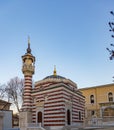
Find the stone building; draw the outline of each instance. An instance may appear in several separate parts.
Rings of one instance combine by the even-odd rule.
[[[0,100],[0,130],[3,130],[7,128],[12,128],[12,112],[13,111],[9,110],[11,105],[12,104],[8,102],[3,100]]]
[[[83,93],[83,94],[85,97],[85,117],[89,119],[90,118],[94,117],[94,116],[98,118],[102,118],[105,121],[109,120],[113,120],[114,122],[114,84],[108,84],[104,85],[98,86],[87,88],[83,88],[79,90]]]
[[[57,129],[57,130],[61,129],[66,126],[78,125],[82,125],[84,118],[84,109],[85,99],[81,92],[78,89],[76,83],[75,83],[69,79],[66,78],[59,75],[57,75],[56,68],[54,68],[53,74],[49,76],[48,76],[41,80],[36,82],[33,88],[32,85],[32,77],[35,71],[35,57],[31,54],[30,41],[28,41],[28,45],[27,52],[22,57],[23,64],[22,69],[22,71],[24,75],[25,80],[24,91],[24,100],[22,108],[20,114],[20,126],[21,130],[25,130],[31,125],[39,124],[43,127],[47,129]]]

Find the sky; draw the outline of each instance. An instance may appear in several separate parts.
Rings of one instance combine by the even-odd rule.
[[[111,33],[109,30],[108,22],[114,20],[114,17],[110,13],[110,11],[114,11],[114,0],[5,0],[0,2],[0,65],[0,84],[5,84],[12,78],[16,77],[23,78],[23,75],[21,70],[22,66],[22,61],[21,56],[25,54],[26,52],[28,41],[28,36],[30,36],[30,41],[32,53],[36,58],[35,67],[35,73],[33,77],[34,82],[41,80],[46,77],[53,74],[54,65],[56,65],[57,74],[72,80],[77,84],[78,88],[82,88],[113,83],[114,69],[114,60],[109,60],[109,53],[106,49],[108,46],[110,49],[114,49],[109,44],[114,43],[114,39],[111,37]]]

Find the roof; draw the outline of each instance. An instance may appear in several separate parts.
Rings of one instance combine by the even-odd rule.
[[[0,103],[6,103],[4,104],[8,103],[6,104],[11,104],[11,103],[0,99]]]
[[[44,79],[37,82],[36,81],[35,85],[41,84],[39,85],[49,82],[53,82],[57,83],[61,82],[72,85],[76,87],[77,87],[76,83],[75,83],[72,81],[71,80],[59,75],[57,75],[56,69],[55,65],[54,68],[53,75],[48,76],[44,78]]]
[[[51,75],[44,78],[45,79],[53,78],[60,79],[67,79],[65,77],[58,75]]]
[[[0,99],[0,110],[9,110],[11,103]]]
[[[108,84],[95,86],[83,88],[78,89],[80,90],[83,90],[96,88],[100,88],[107,87],[114,86],[114,83],[110,84]]]

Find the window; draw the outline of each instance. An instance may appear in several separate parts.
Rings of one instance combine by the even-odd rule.
[[[91,104],[94,104],[94,95],[92,95],[91,94],[90,99]]]
[[[95,115],[95,111],[91,111],[91,115],[94,116]]]
[[[67,110],[67,124],[70,125],[71,124],[70,117],[70,110]]]
[[[112,92],[109,92],[108,94],[108,98],[109,102],[112,102],[113,100],[113,96]]]
[[[81,120],[81,112],[79,110],[79,120]]]

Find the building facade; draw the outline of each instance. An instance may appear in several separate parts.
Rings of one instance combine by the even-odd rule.
[[[105,84],[107,85],[98,86],[87,88],[80,89],[80,90],[83,94],[85,97],[85,116],[86,118],[90,118],[95,117],[102,118],[104,121],[109,120],[109,119],[114,121],[114,84]]]
[[[78,125],[82,124],[84,119],[84,109],[85,99],[81,92],[78,89],[76,83],[75,83],[69,79],[66,78],[56,74],[56,68],[54,68],[53,74],[49,76],[48,76],[41,80],[36,82],[33,88],[32,85],[32,76],[34,73],[35,65],[34,67],[35,62],[35,58],[31,53],[30,45],[30,41],[28,41],[28,46],[27,51],[23,57],[22,55],[23,64],[22,71],[24,75],[25,80],[24,91],[24,99],[22,108],[20,114],[20,126],[21,130],[25,130],[27,126],[27,124],[35,124],[39,123],[42,127],[50,129],[61,129],[65,126]]]
[[[34,90],[32,92],[32,96],[34,100],[33,109],[33,113],[32,118],[33,122],[43,123],[42,124],[43,126],[47,126],[52,127],[59,126],[61,127],[69,125],[73,125],[82,124],[84,117],[84,98],[81,93],[82,92],[78,91],[76,84],[72,81],[61,76],[53,74],[53,75],[47,77],[40,81],[36,82]]]

